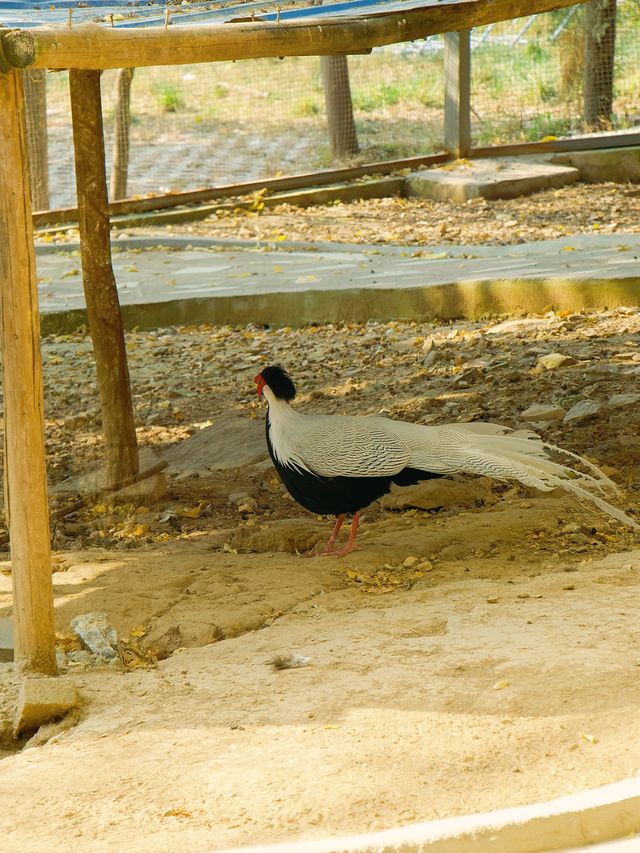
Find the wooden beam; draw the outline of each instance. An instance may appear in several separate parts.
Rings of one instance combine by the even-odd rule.
[[[24,38],[12,40],[12,33],[25,31],[10,31],[2,36],[4,55],[12,65],[32,64],[36,67],[54,69],[98,69],[183,64],[282,56],[345,54],[357,52],[376,46],[413,40],[435,34],[461,30],[574,5],[576,0],[460,0],[454,2],[356,18],[330,18],[316,21],[246,22],[127,29],[86,23],[73,28],[43,26],[28,32],[29,45]]]
[[[402,169],[441,164],[451,159],[449,154],[434,154],[366,164],[358,166],[300,174],[277,178],[267,178],[242,183],[183,192],[178,192],[138,199],[128,199],[110,203],[109,212],[112,217],[132,213],[139,213],[189,205],[197,205],[213,201],[240,197],[265,188],[271,193],[308,187],[325,186],[334,183],[353,180],[368,175],[385,175]],[[40,227],[50,224],[77,223],[78,215],[77,208],[64,208],[62,209],[36,212],[33,216],[34,227]]]
[[[0,293],[2,320],[2,336],[7,516],[9,522],[12,566],[15,657],[26,668],[49,674],[56,673],[50,543],[43,421],[43,394],[39,318],[34,249],[33,245],[23,82],[21,72],[14,71],[0,78],[0,249]]]
[[[112,265],[99,72],[70,70],[69,76],[74,143],[83,283],[88,317],[93,343],[97,376],[100,393],[108,485],[127,479],[138,473],[138,453],[121,312]]]
[[[49,204],[47,102],[46,101],[46,72],[41,69],[28,69],[25,73],[23,79],[27,109],[26,114],[26,121],[29,152],[32,207],[36,210],[47,209]]]
[[[444,70],[445,83],[444,126],[444,138],[445,148],[458,158],[467,156],[471,143],[470,99],[471,65],[470,30],[466,30],[459,32],[450,32],[445,35]]]

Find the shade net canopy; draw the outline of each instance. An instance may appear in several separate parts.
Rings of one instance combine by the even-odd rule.
[[[197,0],[167,3],[148,0],[62,0],[53,3],[37,2],[30,0],[0,0],[0,25],[15,29],[33,29],[41,26],[64,25],[92,22],[115,28],[135,28],[165,25],[169,20],[171,26],[216,23],[229,23],[252,20],[260,21],[317,20],[340,17],[350,18],[391,13],[447,5],[458,0],[419,0],[404,2],[393,0],[346,0],[324,3],[320,0],[286,0],[240,3],[235,0],[212,2]]]

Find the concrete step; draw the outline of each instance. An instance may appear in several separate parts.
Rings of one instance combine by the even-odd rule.
[[[556,188],[577,182],[580,178],[580,170],[570,165],[562,165],[520,158],[496,158],[471,161],[462,159],[443,166],[418,171],[408,176],[405,185],[405,195],[441,201],[464,203],[470,199],[480,197],[488,199],[507,199],[529,194],[545,189]]]

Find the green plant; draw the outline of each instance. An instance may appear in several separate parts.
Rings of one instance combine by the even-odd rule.
[[[310,117],[320,113],[320,106],[317,101],[311,98],[300,98],[294,105],[292,110],[294,115],[300,117]]]
[[[180,109],[184,108],[185,102],[180,88],[170,83],[160,83],[155,86],[154,92],[161,108],[165,112],[176,112]]]

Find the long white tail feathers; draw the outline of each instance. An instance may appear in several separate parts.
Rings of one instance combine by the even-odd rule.
[[[623,511],[605,500],[602,496],[619,491],[615,483],[589,461],[572,452],[544,442],[537,434],[526,430],[513,431],[497,424],[455,424],[422,428],[433,431],[430,437],[423,433],[420,449],[415,445],[416,433],[411,436],[413,449],[411,464],[419,468],[423,462],[431,462],[433,467],[425,466],[428,470],[434,470],[433,463],[437,460],[435,470],[441,473],[465,473],[489,476],[501,480],[515,480],[543,491],[561,488],[582,499],[588,500],[615,519],[635,529],[640,529],[640,525]],[[553,460],[552,454],[569,459],[581,466],[584,470]]]

